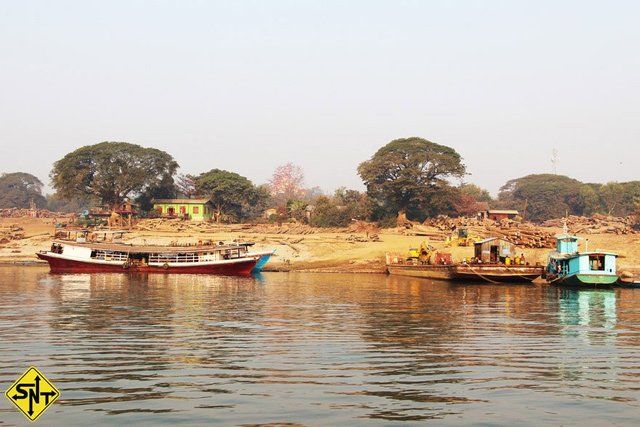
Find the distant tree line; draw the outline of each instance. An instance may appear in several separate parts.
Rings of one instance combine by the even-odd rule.
[[[54,163],[50,176],[52,186],[56,192],[45,197],[42,192],[43,183],[33,175],[22,172],[0,174],[0,208],[35,206],[52,210],[78,212],[96,205],[114,207],[126,199],[135,201],[143,212],[153,214],[151,201],[155,198],[205,198],[212,201],[215,220],[230,222],[255,221],[262,217],[267,208],[275,208],[275,213],[263,220],[300,222],[322,227],[344,226],[355,220],[375,221],[384,226],[395,225],[398,216],[420,221],[437,215],[472,216],[484,208],[518,209],[527,220],[538,222],[567,215],[588,215],[599,213],[620,216],[640,213],[640,181],[599,184],[584,183],[565,176],[550,174],[537,174],[509,180],[502,186],[496,199],[475,184],[463,182],[466,172],[461,156],[452,148],[417,137],[395,139],[377,150],[370,159],[361,163],[356,170],[366,186],[365,192],[340,187],[333,195],[324,195],[318,187],[304,188],[304,172],[300,167],[290,163],[277,167],[268,184],[255,185],[247,178],[233,172],[215,168],[197,175],[177,174],[179,166],[172,156],[163,151],[124,142],[104,142],[79,148]]]

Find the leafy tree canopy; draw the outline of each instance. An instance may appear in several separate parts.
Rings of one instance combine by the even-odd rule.
[[[596,208],[593,205],[593,191],[589,186],[569,177],[552,174],[534,174],[508,181],[499,191],[498,200],[500,207],[520,210],[529,221],[542,221],[553,218],[558,218],[570,214],[582,215]]]
[[[259,190],[254,186],[250,180],[236,173],[218,169],[213,169],[198,176],[195,181],[196,192],[204,197],[210,199],[215,208],[216,213],[215,217],[217,222],[225,219],[229,221],[236,221],[246,217],[245,212],[250,206],[260,202],[258,201],[266,195],[264,189]]]
[[[396,212],[400,213],[421,212],[425,213],[431,209],[430,205],[438,195],[439,191],[450,186],[446,179],[454,177],[461,177],[467,172],[460,155],[452,148],[432,142],[422,138],[410,137],[411,138],[396,139],[378,150],[371,159],[360,164],[358,168],[358,173],[365,183],[369,197],[382,206],[387,213]]]
[[[315,201],[314,209],[311,216],[311,225],[317,227],[337,227],[344,226],[350,222],[349,214],[344,207],[336,205],[335,201],[326,196],[319,196]]]
[[[154,148],[145,148],[138,145],[122,142],[104,142],[94,145],[81,147],[55,162],[50,176],[54,187],[62,197],[71,198],[78,196],[97,196],[104,205],[116,206],[128,197],[135,197],[150,188],[159,187],[174,175],[178,166],[177,162],[167,153]]]
[[[493,201],[493,200],[490,194],[487,190],[482,188],[475,184],[469,183],[465,183],[461,185],[460,184],[459,189],[462,194],[468,196],[476,202],[484,202],[489,203]]]
[[[145,188],[136,199],[136,202],[141,212],[146,213],[150,212],[153,208],[153,203],[151,202],[155,199],[171,199],[176,197],[178,192],[172,176],[166,175],[159,182]]]
[[[28,173],[19,172],[13,173],[5,173],[0,176],[0,208],[29,208],[32,201],[39,208],[44,208],[47,203],[46,199],[42,194],[43,183],[36,177]]]
[[[543,221],[548,219],[561,217],[567,214],[578,215],[590,215],[596,213],[621,216],[633,214],[636,208],[635,201],[640,195],[640,181],[635,181],[620,183],[615,182],[604,184],[586,184],[574,179],[565,176],[549,174],[536,174],[510,180],[500,189],[497,205],[502,208],[509,208],[518,209],[525,214],[525,218],[534,221]]]

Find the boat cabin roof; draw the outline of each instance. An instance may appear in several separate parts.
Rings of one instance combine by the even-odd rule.
[[[562,253],[554,252],[548,255],[551,259],[566,259],[575,258],[581,256],[613,256],[617,258],[618,254],[610,252],[594,251],[590,252],[566,253]]]
[[[210,245],[178,246],[150,245],[134,245],[122,243],[96,242],[71,242],[64,240],[54,240],[53,244],[59,244],[65,246],[71,246],[89,248],[95,250],[111,251],[135,253],[205,253],[225,251],[225,250],[244,249],[255,244],[252,242],[245,242],[239,243],[218,245],[214,244]]]

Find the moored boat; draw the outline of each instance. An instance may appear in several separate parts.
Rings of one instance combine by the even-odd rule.
[[[530,282],[544,274],[544,265],[532,265],[526,261],[523,253],[518,254],[515,245],[508,241],[494,237],[490,237],[474,243],[474,255],[470,260],[455,264],[454,274],[456,279],[462,281],[483,281],[493,283],[507,283]]]
[[[578,252],[578,236],[566,234],[566,229],[564,234],[556,236],[557,242],[556,250],[549,253],[546,271],[546,280],[553,285],[580,287],[608,287],[615,286],[619,280],[616,270],[616,253],[601,251],[588,251],[585,246],[585,252]]]
[[[438,252],[432,247],[423,243],[419,249],[411,249],[407,258],[397,254],[386,254],[386,270],[391,274],[436,279],[450,280],[462,282],[475,281],[482,281],[492,283],[509,283],[530,282],[544,274],[544,265],[532,265],[525,261],[524,254],[517,255],[515,245],[507,241],[496,238],[488,238],[474,244],[474,257],[460,262],[453,262],[451,254]]]
[[[75,241],[55,239],[50,250],[37,253],[38,258],[48,262],[53,273],[103,272],[129,272],[218,274],[225,275],[249,275],[261,256],[248,254],[245,246],[236,244],[222,245],[172,246],[134,245],[116,242],[106,242],[86,241],[87,232]]]
[[[423,278],[449,280],[454,277],[454,269],[451,254],[439,252],[429,245],[423,242],[419,248],[411,248],[407,257],[397,254],[386,253],[386,267],[389,274]]]
[[[494,283],[500,283],[531,282],[542,275],[544,272],[544,266],[534,265],[515,265],[493,264],[477,264],[462,263],[455,265],[454,269],[455,278],[462,281],[484,281]]]

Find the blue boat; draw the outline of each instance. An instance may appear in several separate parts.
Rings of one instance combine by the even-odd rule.
[[[578,252],[578,243],[579,237],[567,234],[565,226],[565,234],[556,236],[557,246],[555,251],[549,253],[546,271],[546,279],[548,283],[555,285],[592,288],[597,287],[610,287],[616,285],[618,280],[616,269],[616,260],[617,254],[603,251],[588,251],[585,244],[585,252]]]

